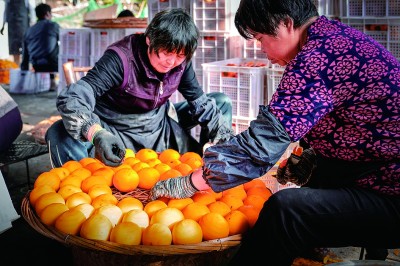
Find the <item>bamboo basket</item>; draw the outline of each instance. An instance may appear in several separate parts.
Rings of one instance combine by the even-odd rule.
[[[22,200],[21,209],[21,214],[30,226],[34,228],[39,233],[47,237],[55,240],[72,249],[74,265],[94,265],[98,266],[103,265],[172,265],[176,266],[183,265],[222,265],[226,264],[236,251],[241,241],[241,235],[235,235],[224,238],[208,241],[204,241],[197,244],[160,246],[134,245],[124,245],[108,241],[92,240],[60,232],[54,227],[43,224],[30,204],[28,192]],[[145,204],[149,194],[142,190],[135,190],[135,196]],[[113,193],[119,200],[130,195],[128,194],[123,194]]]

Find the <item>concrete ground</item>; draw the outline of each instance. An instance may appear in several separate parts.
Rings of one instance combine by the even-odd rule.
[[[8,169],[2,169],[3,175],[6,173],[5,180],[11,197],[16,210],[21,217],[13,222],[13,227],[0,235],[0,246],[1,254],[3,254],[0,265],[78,265],[79,258],[74,257],[74,254],[71,249],[58,242],[40,234],[25,221],[21,214],[21,200],[29,190],[27,186],[27,175],[24,161],[9,166]],[[22,114],[24,125],[23,131],[19,138],[22,139],[33,139],[29,132],[37,123],[52,116],[58,115],[56,108],[55,101],[57,93],[53,91],[32,95],[12,95],[18,104]],[[46,154],[29,160],[29,165],[31,180],[31,185],[40,173],[47,171],[51,168],[48,154]],[[360,248],[356,247],[346,247],[342,248],[329,249],[341,260],[347,262],[354,260],[358,260],[360,255]],[[400,257],[397,250],[390,250],[389,258],[386,261],[392,265],[396,262],[400,262]],[[362,264],[365,265],[382,265],[380,264]],[[345,264],[348,265],[362,265],[360,264]]]

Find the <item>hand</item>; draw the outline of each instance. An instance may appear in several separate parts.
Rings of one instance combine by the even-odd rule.
[[[188,198],[194,195],[194,193],[198,191],[194,186],[191,180],[191,174],[186,176],[166,179],[162,181],[158,181],[151,190],[149,198],[152,200],[162,197],[182,199],[180,198]]]
[[[5,34],[3,34],[4,28],[5,27],[2,27],[0,31],[0,34],[3,35]]]
[[[109,132],[103,129],[96,134],[93,141],[95,148],[95,157],[107,165],[112,167],[119,166],[122,162],[124,158],[125,154],[125,149],[123,144],[121,140],[117,138]]]
[[[302,151],[302,148],[299,150],[295,148],[294,151],[287,160],[284,160],[279,166],[277,170],[277,181],[281,184],[285,184],[289,182],[293,183],[299,186],[306,184],[309,180],[311,176],[313,170],[316,166],[316,154],[312,148]]]

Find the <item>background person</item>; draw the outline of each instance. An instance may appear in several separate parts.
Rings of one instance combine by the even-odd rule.
[[[58,72],[59,38],[59,33],[60,29],[59,25],[51,20],[52,16],[51,9],[49,5],[41,3],[42,4],[37,5],[35,9],[36,15],[38,19],[37,23],[28,29],[24,35],[23,50],[23,59],[21,65],[21,70],[29,70],[29,63],[31,63],[35,72]],[[55,77],[54,73],[50,73],[51,83],[51,89],[55,89]]]
[[[197,191],[211,187],[217,193],[264,175],[281,157],[290,143],[300,141],[305,150],[300,157],[291,156],[286,165],[279,171],[278,180],[283,184],[289,181],[304,187],[297,189],[286,189],[273,194],[264,205],[254,226],[243,237],[239,250],[231,261],[231,265],[245,265],[250,261],[263,261],[269,265],[291,265],[294,259],[311,248],[356,246],[370,248],[395,248],[400,246],[400,160],[400,104],[400,62],[379,43],[361,32],[337,21],[318,15],[316,7],[311,0],[241,0],[235,19],[235,25],[243,38],[260,40],[262,50],[271,62],[286,67],[281,80],[269,104],[260,108],[257,119],[251,122],[249,129],[222,144],[209,147],[203,155],[204,167],[191,175],[157,182],[151,192],[151,199],[160,197],[179,198],[191,196]]]
[[[96,157],[109,166],[118,166],[122,161],[126,147],[136,151],[147,147],[160,152],[170,147],[182,153],[189,151],[202,152],[202,146],[209,141],[223,141],[232,134],[232,107],[230,99],[222,93],[205,94],[198,82],[192,65],[191,58],[197,47],[199,32],[192,19],[183,9],[173,9],[159,12],[151,21],[144,34],[132,34],[109,46],[104,54],[86,76],[61,91],[57,99],[57,107],[63,119],[52,125],[47,132],[46,138],[54,165],[58,167],[70,160],[79,160],[86,157]],[[169,100],[172,94],[177,91],[187,100],[173,105]],[[200,143],[190,135],[190,130],[197,125],[201,125]]]

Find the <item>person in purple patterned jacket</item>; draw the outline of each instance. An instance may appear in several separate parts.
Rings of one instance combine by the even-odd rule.
[[[278,161],[290,144],[298,141],[305,150],[299,158],[290,157],[287,164],[278,174],[279,183],[294,182],[302,187],[277,191],[266,201],[253,228],[244,234],[240,247],[231,261],[231,265],[242,265],[256,261],[263,265],[291,265],[295,258],[314,248],[355,246],[366,247],[368,251],[400,247],[400,126],[400,63],[387,49],[367,35],[338,21],[320,16],[311,0],[241,0],[235,19],[235,24],[240,34],[246,39],[256,39],[261,42],[261,48],[271,62],[285,67],[282,79],[268,105],[260,107],[257,119],[252,121],[248,129],[227,142],[209,147],[204,153],[204,168],[191,175],[172,180],[159,181],[151,191],[151,198],[165,197],[176,198],[187,197],[198,191],[211,187],[216,193],[244,183],[263,175]],[[379,258],[370,253],[369,258],[385,259],[386,254]]]

